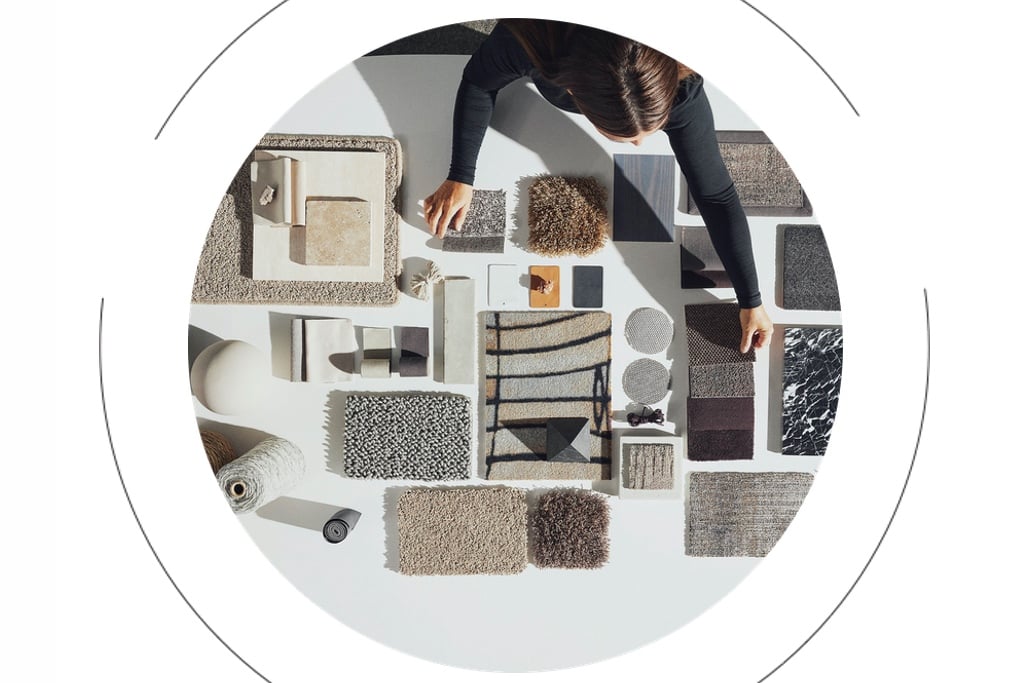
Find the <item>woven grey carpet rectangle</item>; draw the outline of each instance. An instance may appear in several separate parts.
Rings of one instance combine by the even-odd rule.
[[[384,152],[386,156],[386,191],[384,247],[384,279],[380,282],[281,281],[253,279],[253,237],[250,171],[251,154],[236,174],[216,212],[199,260],[192,295],[193,303],[292,304],[329,305],[392,305],[398,300],[398,276],[401,270],[399,255],[399,187],[402,175],[401,149],[397,139],[373,136],[303,135],[267,134],[255,149],[336,150],[363,150]]]
[[[808,216],[812,214],[811,205],[801,185],[785,159],[764,133],[759,131],[718,131],[717,135],[722,158],[734,182],[745,212],[750,216]],[[699,211],[691,195],[687,192],[687,213],[697,215]]]
[[[750,429],[725,430],[723,429],[697,430],[687,429],[687,459],[694,461],[749,460],[753,459],[754,430]]]
[[[610,521],[610,508],[605,495],[590,490],[562,488],[549,491],[541,495],[536,506],[529,514],[530,534],[530,560],[540,568],[597,569],[608,561],[610,546],[608,532]]]
[[[527,564],[528,534],[527,506],[524,489],[498,487],[460,488],[415,488],[402,493],[397,505],[399,548],[399,569],[402,574],[419,575],[516,574],[524,570]]]
[[[701,398],[689,397],[687,401],[687,430],[752,430],[754,426],[754,401],[752,397],[708,398]]]
[[[506,198],[504,190],[475,190],[464,223],[460,231],[450,230],[446,232],[442,242],[442,251],[484,253],[503,253],[505,245],[506,219]]]
[[[841,328],[812,328],[790,327],[785,330],[784,343],[782,419],[782,454],[787,455],[824,455],[829,441],[838,405],[842,370],[843,340]]]
[[[663,490],[672,489],[674,485],[674,450],[671,444],[655,443],[634,443],[625,445],[623,451],[627,462],[626,475],[624,484],[627,488],[649,490]]]
[[[618,241],[649,242],[674,242],[674,200],[676,159],[670,155],[630,154],[614,154],[613,159],[613,240]]]
[[[702,557],[763,557],[772,549],[794,518],[813,482],[813,475],[805,473],[771,472],[740,473],[735,472],[692,472],[689,477],[686,511],[685,547],[687,555]]]
[[[840,301],[834,268],[822,229],[817,225],[793,225],[780,225],[783,232],[783,273],[782,306],[786,309],[840,311]]]
[[[345,399],[343,460],[345,476],[355,478],[427,480],[457,480],[469,478],[473,421],[469,397],[438,392],[413,392],[409,393],[383,393],[349,394]]]
[[[485,398],[483,409],[485,436],[483,446],[488,479],[568,479],[595,480],[611,478],[611,398],[610,387],[611,315],[598,311],[557,311],[503,312],[485,312]],[[586,417],[590,424],[589,462],[551,462],[546,459],[547,420],[559,417]]]
[[[752,362],[756,359],[753,348],[742,354],[739,350],[742,332],[739,320],[739,306],[734,303],[686,304],[685,313],[689,359],[689,366],[729,363]]]
[[[753,396],[755,391],[753,368],[753,363],[728,363],[724,364],[689,366],[689,396],[694,397],[736,397]]]

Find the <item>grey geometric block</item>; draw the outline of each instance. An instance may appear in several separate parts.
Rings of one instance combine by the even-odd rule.
[[[550,418],[547,420],[546,459],[550,462],[589,462],[590,443],[589,418]]]

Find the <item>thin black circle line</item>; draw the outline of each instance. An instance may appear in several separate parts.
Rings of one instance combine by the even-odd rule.
[[[857,117],[861,116],[850,99],[838,84],[817,60],[789,33],[763,12],[746,0],[739,0],[749,7],[774,26],[795,44],[818,68],[828,79],[844,98]]]
[[[152,544],[141,522],[127,489],[115,451],[106,403],[103,376],[103,315],[105,299],[101,298],[100,305],[98,346],[99,354],[99,381],[100,395],[108,439],[117,474],[132,514],[146,543],[163,572],[179,595],[192,612],[219,642],[241,662],[260,678],[268,683],[273,683],[252,666],[224,641],[194,607],[171,576]]]
[[[930,317],[927,293],[927,289],[923,289],[926,321],[926,360],[924,397],[918,434],[914,450],[906,478],[892,514],[876,546],[862,569],[849,589],[836,606],[827,616],[821,624],[786,658],[756,683],[762,683],[787,663],[807,645],[809,641],[817,635],[844,603],[858,584],[876,555],[891,527],[907,489],[916,459],[924,426],[928,398],[930,378]]]
[[[290,0],[282,0],[278,4],[274,6],[254,21],[225,46],[201,72],[188,87],[172,109],[159,129],[154,139],[158,139],[171,118],[177,110],[181,104],[198,82],[220,57],[245,34],[257,24],[273,12]]]

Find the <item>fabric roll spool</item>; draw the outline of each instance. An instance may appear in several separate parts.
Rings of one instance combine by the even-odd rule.
[[[217,473],[218,482],[233,510],[237,513],[251,512],[281,495],[300,481],[305,473],[305,459],[301,451],[295,444],[278,437],[269,437],[235,460],[222,467]]]
[[[344,540],[352,529],[354,529],[362,513],[355,510],[347,508],[342,508],[335,513],[325,524],[323,528],[323,535],[326,540],[331,543],[338,543]]]
[[[212,469],[215,474],[225,465],[234,460],[238,457],[227,438],[220,433],[206,430],[200,430],[200,435],[207,457]]]

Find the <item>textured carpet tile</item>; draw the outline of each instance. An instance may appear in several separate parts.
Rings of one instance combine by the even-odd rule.
[[[825,455],[838,405],[842,370],[843,341],[841,328],[809,328],[791,327],[785,329],[784,344],[782,418],[782,454],[787,455]]]
[[[385,190],[388,201],[385,207],[384,258],[384,278],[381,282],[290,281],[258,280],[252,279],[253,257],[252,203],[250,185],[251,153],[232,181],[216,213],[201,254],[192,292],[192,302],[199,303],[370,305],[391,305],[399,298],[398,276],[400,272],[398,190],[402,176],[402,150],[397,140],[385,137],[269,134],[262,139],[257,149],[337,150],[367,150],[384,152],[386,156]]]
[[[670,444],[653,444],[627,444],[624,450],[627,462],[627,475],[625,485],[630,489],[663,490],[673,489],[674,484],[674,449]]]
[[[689,366],[689,395],[694,398],[729,397],[739,397],[754,396],[755,390],[753,368],[753,363],[727,363],[720,364]]]
[[[608,560],[610,546],[608,532],[610,521],[610,509],[605,495],[582,489],[556,489],[543,494],[530,514],[530,546],[532,563],[541,568],[595,569],[603,566]]]
[[[497,487],[458,489],[432,488],[414,488],[403,493],[398,502],[399,567],[402,574],[419,575],[513,574],[522,572],[527,564],[528,522],[525,491],[521,489]]]
[[[809,216],[812,212],[810,204],[797,178],[779,151],[761,131],[719,131],[717,135],[723,160],[734,182],[742,204],[748,216]],[[688,194],[688,214],[700,213],[692,197]]]
[[[686,511],[685,547],[687,555],[706,557],[763,557],[772,549],[794,518],[813,482],[813,475],[805,473],[762,472],[752,473],[721,472],[692,472],[689,477]]]
[[[346,396],[344,414],[344,471],[346,476],[354,478],[432,480],[456,480],[469,478],[473,421],[468,396],[435,392],[397,394],[383,393],[353,394]]]
[[[588,177],[542,176],[533,181],[529,189],[528,219],[529,233],[527,247],[529,251],[546,256],[560,256],[574,254],[580,256],[587,256],[600,250],[605,244],[608,232],[607,191],[597,178]]]
[[[658,309],[646,307],[637,309],[630,313],[626,321],[624,331],[627,342],[633,349],[646,354],[658,354],[665,350],[672,341],[674,329],[672,320],[668,315]]]
[[[752,397],[748,398],[699,398],[689,397],[687,401],[687,430],[740,430],[745,429],[752,430],[754,426],[754,402]]]
[[[573,479],[594,480],[611,478],[611,395],[609,382],[611,318],[608,313],[596,311],[551,311],[507,312],[490,311],[485,314],[485,399],[483,403],[484,451],[488,479]],[[547,420],[560,417],[589,419],[589,463],[547,462],[546,457]]]
[[[614,154],[613,159],[613,219],[614,241],[651,242],[674,242],[675,158],[670,155]]]
[[[685,306],[685,315],[690,366],[750,362],[755,361],[755,353],[753,349],[741,354],[739,348],[742,332],[739,320],[739,306],[734,303],[712,303],[710,304],[694,304]]]
[[[504,190],[475,190],[466,219],[460,231],[449,230],[442,241],[442,250],[456,252],[503,253],[505,244],[506,218],[506,199]]]
[[[585,266],[579,265],[572,268],[573,285],[572,286],[573,306],[577,308],[599,308],[603,306],[603,266]]]
[[[624,371],[622,381],[624,393],[635,403],[643,405],[650,405],[661,401],[668,393],[671,379],[669,369],[661,363],[652,359],[643,358],[631,362]]]
[[[783,273],[782,308],[797,310],[818,310],[835,311],[840,310],[840,301],[834,268],[822,229],[816,225],[783,225]]]
[[[732,430],[687,430],[687,437],[688,459],[695,461],[738,460],[748,460],[753,459],[754,432],[750,429]]]

